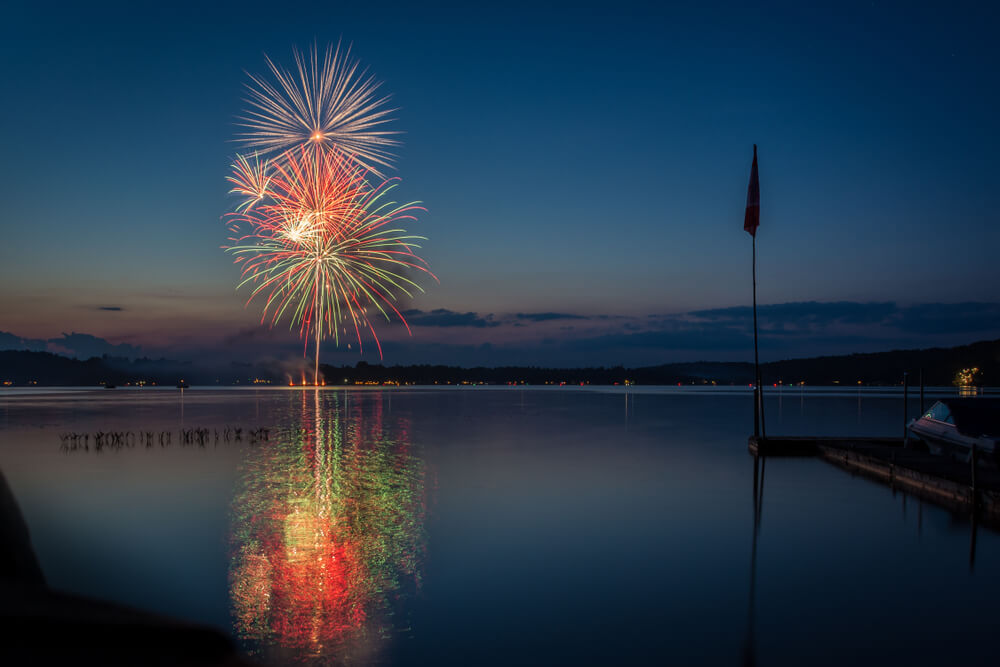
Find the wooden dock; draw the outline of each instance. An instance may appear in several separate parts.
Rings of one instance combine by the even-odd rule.
[[[765,439],[751,436],[747,445],[751,454],[768,457],[809,456],[819,457],[844,469],[884,483],[955,511],[974,512],[990,524],[1000,525],[1000,468],[978,465],[974,471],[970,463],[957,461],[904,447],[903,438],[825,437],[769,437]]]

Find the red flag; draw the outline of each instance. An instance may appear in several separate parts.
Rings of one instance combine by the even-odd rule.
[[[760,223],[760,197],[757,160],[757,147],[754,143],[754,152],[747,197],[744,228],[751,236],[755,236],[756,230]]]

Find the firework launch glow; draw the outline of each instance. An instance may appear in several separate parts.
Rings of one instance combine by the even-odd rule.
[[[307,61],[296,51],[297,78],[267,60],[280,85],[276,87],[252,76],[250,104],[254,110],[244,120],[253,130],[243,141],[260,149],[251,156],[237,155],[228,180],[241,202],[226,216],[232,236],[226,248],[243,267],[239,287],[251,289],[248,304],[258,298],[263,304],[261,322],[273,325],[286,317],[306,342],[315,340],[314,383],[319,384],[319,348],[322,340],[331,335],[338,346],[342,336],[351,335],[363,354],[363,338],[370,334],[382,358],[382,348],[371,317],[389,322],[394,316],[410,329],[397,304],[399,298],[410,298],[423,288],[409,275],[425,274],[437,280],[415,251],[423,237],[406,234],[401,224],[416,221],[415,213],[424,209],[415,202],[400,205],[388,198],[400,179],[384,179],[371,164],[388,165],[388,154],[382,147],[398,143],[386,137],[390,132],[377,129],[388,112],[379,110],[384,99],[374,100],[374,80],[356,77],[357,67],[336,49],[328,50],[321,64],[314,48]]]

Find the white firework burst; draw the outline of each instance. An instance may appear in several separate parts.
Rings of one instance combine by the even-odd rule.
[[[339,43],[336,48],[328,47],[321,61],[315,44],[304,57],[296,48],[294,54],[296,72],[289,72],[265,55],[273,81],[260,76],[249,75],[251,82],[247,84],[249,109],[239,119],[239,125],[247,130],[238,134],[238,142],[263,154],[279,153],[299,145],[311,143],[332,146],[349,155],[377,176],[383,176],[379,169],[392,166],[393,155],[391,149],[401,143],[393,137],[400,133],[385,129],[385,124],[393,120],[388,116],[397,110],[385,108],[390,96],[378,96],[379,82],[350,57],[350,46],[342,52]]]

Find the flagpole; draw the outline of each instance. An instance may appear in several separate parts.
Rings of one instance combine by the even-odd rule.
[[[758,342],[757,306],[756,291],[756,239],[754,234],[752,242],[753,304],[754,338],[755,376],[755,436],[766,437],[766,427],[764,415],[763,392],[759,363]]]
[[[758,326],[756,288],[756,232],[760,222],[760,199],[757,154],[757,147],[754,143],[750,180],[748,187],[747,205],[744,223],[744,229],[752,236],[752,280],[753,302],[754,347],[754,436],[760,438],[766,438],[766,429],[764,413],[763,393],[759,361],[758,342]]]
[[[756,254],[755,250],[756,242],[755,234],[752,238],[752,272],[753,294],[753,314],[754,336],[754,352],[755,360],[754,365],[755,371],[753,379],[754,385],[754,437],[760,437],[760,381],[758,349],[757,309],[756,300]]]

